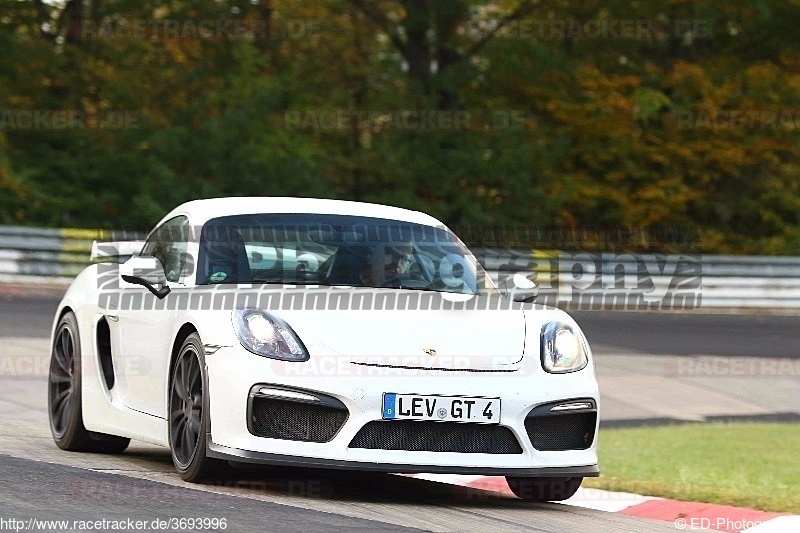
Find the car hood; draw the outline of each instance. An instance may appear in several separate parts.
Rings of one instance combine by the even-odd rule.
[[[425,307],[418,305],[411,309],[407,306],[393,305],[372,305],[370,309],[335,309],[294,311],[283,311],[279,313],[292,327],[307,347],[313,359],[315,352],[346,358],[353,364],[384,367],[498,371],[515,369],[521,361],[525,347],[525,317],[522,310],[509,308],[497,309],[496,298],[472,297],[467,301],[447,295],[434,294]],[[409,293],[399,289],[388,293]],[[491,300],[496,300],[493,309]]]

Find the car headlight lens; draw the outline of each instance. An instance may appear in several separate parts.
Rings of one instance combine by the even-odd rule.
[[[574,330],[573,326],[567,323],[558,321],[553,321],[545,324],[542,329],[541,336],[541,356],[543,369],[551,373],[566,373],[573,372],[583,369],[588,364],[587,349],[585,342],[580,333]]]
[[[309,354],[297,335],[287,323],[274,314],[254,308],[235,308],[232,317],[233,327],[242,346],[255,354],[272,358],[290,361],[303,361],[308,360]]]

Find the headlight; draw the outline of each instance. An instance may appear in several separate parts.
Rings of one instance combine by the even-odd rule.
[[[570,324],[558,321],[554,321],[544,324],[541,333],[541,359],[544,370],[551,373],[566,373],[573,372],[583,369],[588,363],[586,344],[581,334],[575,330]]]
[[[310,355],[296,334],[287,323],[272,313],[252,308],[235,308],[232,317],[233,327],[242,346],[255,354],[272,358],[290,361],[307,361]]]

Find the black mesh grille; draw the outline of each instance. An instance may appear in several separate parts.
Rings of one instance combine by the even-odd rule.
[[[313,442],[328,442],[333,438],[345,422],[348,416],[347,410],[324,405],[318,405],[279,399],[263,397],[254,397],[252,401],[251,422],[251,431],[255,436],[289,440]]]
[[[597,412],[583,412],[585,413],[549,414],[537,416],[528,416],[525,421],[525,427],[534,448],[541,451],[583,450],[590,447],[594,439]]]
[[[498,454],[522,454],[521,446],[510,429],[502,426],[445,422],[388,421],[374,421],[366,424],[355,436],[349,446],[355,448],[414,451]]]

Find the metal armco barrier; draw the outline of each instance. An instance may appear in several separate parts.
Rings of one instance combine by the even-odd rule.
[[[513,272],[530,271],[541,292],[536,302],[572,310],[610,309],[629,310],[684,310],[706,308],[800,309],[800,257],[696,255],[625,254],[553,251],[506,251],[495,249],[474,249],[493,279],[498,282]]]
[[[89,264],[89,255],[93,240],[106,238],[107,232],[96,230],[66,229],[45,229],[10,226],[0,226],[0,275],[27,275],[53,277],[74,277]]]
[[[583,309],[656,310],[663,309],[686,310],[702,308],[727,308],[800,309],[800,257],[696,255],[624,254],[484,248],[472,248],[493,280],[500,281],[517,272],[529,273],[541,290],[537,302],[570,310]],[[47,229],[7,226],[0,226],[0,278],[11,279],[15,276],[39,277],[43,280],[72,278],[89,264],[93,242],[112,239],[112,232],[103,230]],[[134,247],[128,246],[118,251],[121,256],[129,255]]]

